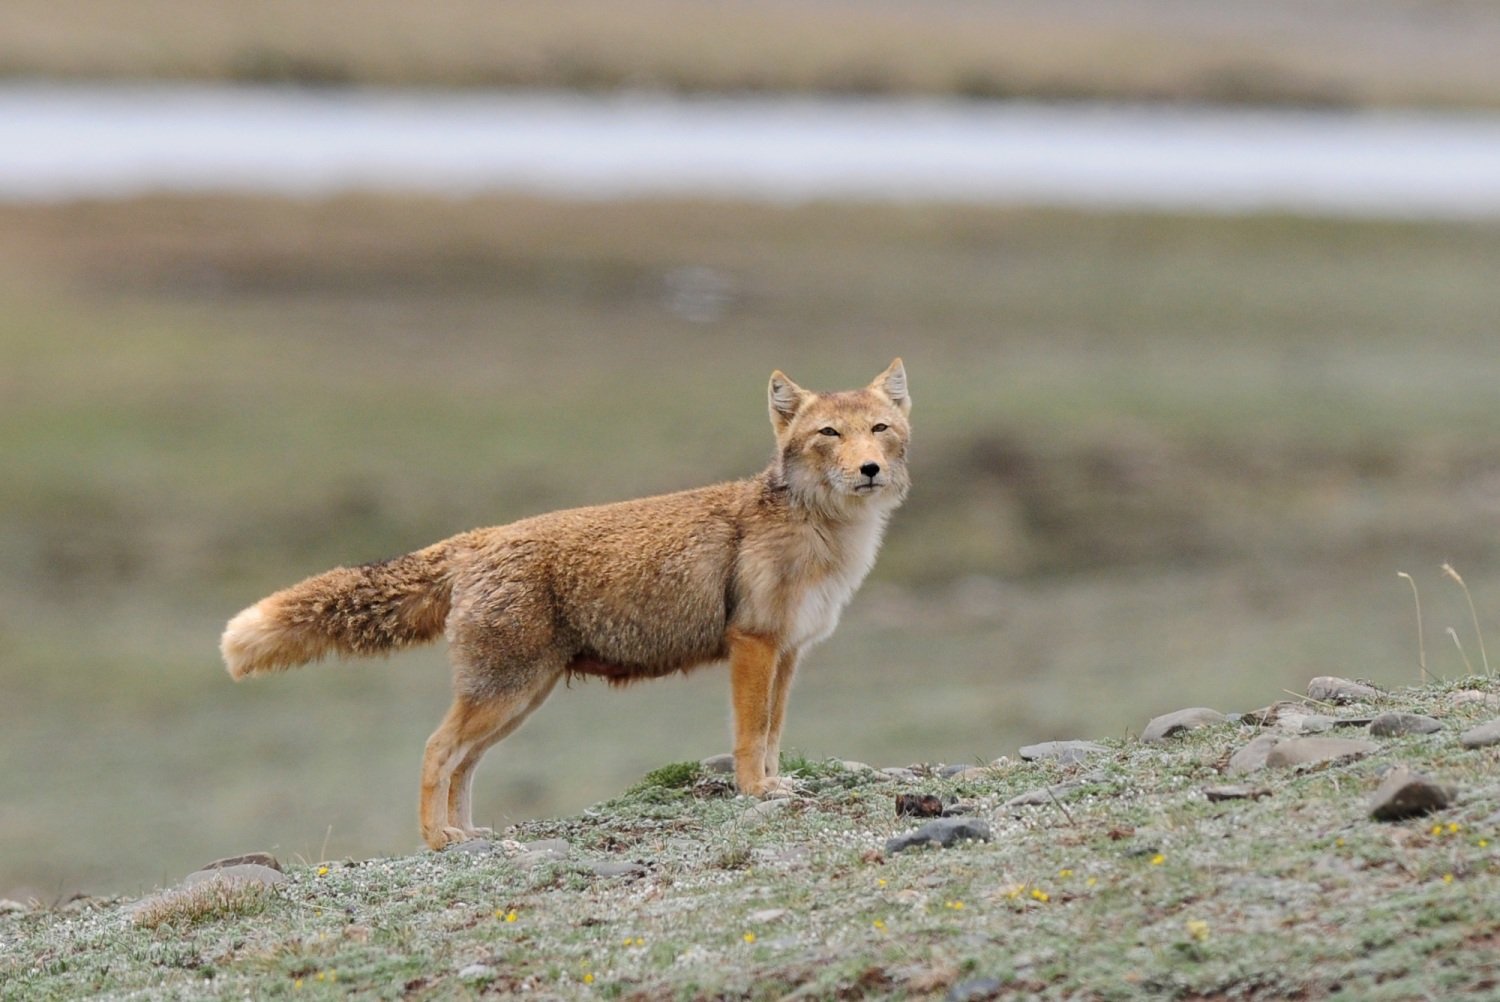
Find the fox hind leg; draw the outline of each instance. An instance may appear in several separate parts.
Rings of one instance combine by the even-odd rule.
[[[448,810],[449,824],[461,830],[469,838],[493,836],[493,829],[474,826],[472,814],[472,788],[475,771],[483,755],[493,746],[513,732],[548,696],[557,680],[555,675],[552,680],[533,693],[528,704],[495,729],[479,740],[464,756],[449,781]]]
[[[549,673],[527,688],[480,696],[460,693],[426,745],[422,774],[419,814],[423,840],[435,850],[468,839],[474,831],[471,818],[470,795],[473,771],[484,751],[510,733],[546,698],[560,675]]]

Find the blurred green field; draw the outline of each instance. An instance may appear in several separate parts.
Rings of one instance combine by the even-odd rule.
[[[264,593],[332,565],[393,555],[476,525],[752,473],[769,457],[764,381],[774,367],[815,388],[863,383],[902,354],[915,399],[914,491],[869,582],[833,638],[809,657],[787,726],[795,750],[886,764],[994,758],[1026,740],[1130,733],[1155,712],[1201,703],[1232,711],[1326,672],[1414,682],[1418,651],[1405,570],[1423,587],[1428,665],[1447,677],[1465,670],[1445,627],[1455,627],[1477,669],[1480,657],[1462,595],[1437,572],[1445,559],[1463,571],[1488,627],[1500,592],[1499,227],[1085,214],[974,208],[352,199],[309,202],[184,198],[0,209],[0,896],[141,890],[214,857],[256,848],[315,859],[413,848],[420,747],[448,700],[441,648],[234,685],[217,662],[223,620]],[[660,764],[725,750],[728,690],[721,671],[619,691],[575,684],[489,756],[477,782],[478,817],[492,824],[583,807]]]

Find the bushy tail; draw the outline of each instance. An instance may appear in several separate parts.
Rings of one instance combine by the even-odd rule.
[[[229,673],[236,681],[252,674],[280,671],[318,660],[330,654],[357,656],[388,652],[440,636],[451,604],[450,546],[445,542],[394,559],[350,568],[339,567],[272,594],[229,620],[220,647]]]

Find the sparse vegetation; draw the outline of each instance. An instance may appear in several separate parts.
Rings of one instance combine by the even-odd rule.
[[[1493,318],[1500,315],[1500,231],[1496,227],[1074,214],[975,208],[345,199],[311,203],[191,198],[0,209],[0,600],[0,754],[27,767],[1,772],[0,898],[148,890],[165,876],[246,848],[309,859],[383,856],[417,846],[412,791],[423,742],[445,708],[447,668],[439,648],[235,687],[221,670],[215,642],[229,614],[300,575],[401,552],[463,529],[545,510],[695,485],[759,469],[768,455],[764,379],[779,366],[810,387],[838,386],[902,354],[914,380],[916,487],[842,627],[800,670],[786,742],[816,763],[832,753],[880,766],[922,758],[981,762],[1035,739],[1129,733],[1170,700],[1234,710],[1319,672],[1415,682],[1411,607],[1394,571],[1419,578],[1432,676],[1466,671],[1444,628],[1472,629],[1467,602],[1438,570],[1451,557],[1469,582],[1482,626],[1500,566],[1491,488],[1500,463]],[[618,691],[582,682],[559,692],[478,773],[482,825],[571,813],[621,790],[661,763],[727,751],[726,680],[711,670]],[[717,316],[693,320],[676,311],[668,277],[683,266],[710,268],[729,290]]]
[[[528,870],[514,857],[453,851],[290,868],[283,890],[254,899],[254,908],[211,906],[178,923],[130,921],[131,902],[100,901],[0,915],[0,998],[124,998],[359,997],[446,998],[475,993],[541,993],[560,998],[943,998],[957,985],[987,985],[978,997],[1006,999],[1352,998],[1390,1000],[1483,993],[1500,982],[1493,930],[1500,921],[1500,792],[1494,785],[1495,749],[1462,749],[1458,731],[1495,712],[1483,699],[1500,691],[1489,678],[1391,692],[1379,706],[1424,712],[1443,720],[1439,733],[1385,739],[1371,758],[1259,774],[1260,797],[1216,802],[1204,797],[1229,750],[1247,741],[1256,728],[1235,722],[1209,726],[1161,746],[1109,740],[1109,752],[1074,766],[1007,760],[968,779],[903,782],[821,761],[796,799],[770,815],[726,790],[645,782],[579,817],[527,822],[508,834],[520,839],[567,839],[575,855]],[[891,810],[895,791],[935,791],[991,823],[994,841],[886,855],[884,839],[914,825]],[[1369,819],[1368,797],[1386,769],[1401,763],[1459,787],[1458,804],[1440,814],[1390,824]],[[1082,780],[1053,804],[1006,808],[1009,797],[1062,779]],[[629,860],[645,867],[640,876],[594,877],[587,860]],[[697,769],[686,762],[656,772],[682,779]]]
[[[150,929],[169,926],[179,930],[208,920],[222,921],[237,917],[258,915],[265,910],[273,893],[273,889],[263,884],[227,879],[210,879],[188,886],[166,890],[141,902],[129,912],[129,920],[135,925]]]

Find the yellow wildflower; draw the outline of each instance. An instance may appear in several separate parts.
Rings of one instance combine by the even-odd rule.
[[[1185,926],[1186,930],[1191,938],[1197,941],[1206,941],[1209,936],[1209,926],[1206,921],[1198,919],[1195,919],[1186,921]]]
[[[1158,853],[1150,861],[1150,865],[1157,866],[1164,864],[1165,860],[1165,855]]]

